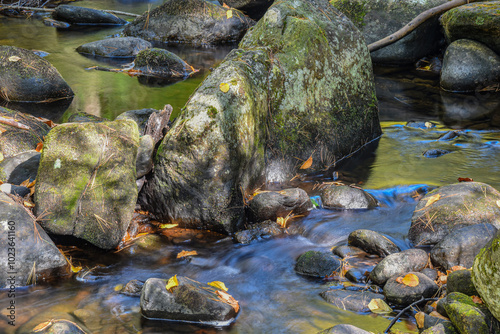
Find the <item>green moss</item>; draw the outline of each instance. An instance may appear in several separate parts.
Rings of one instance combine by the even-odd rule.
[[[331,0],[330,4],[335,7],[342,12],[360,29],[365,25],[364,19],[367,13],[367,6],[370,2],[367,0],[363,1],[343,0]]]
[[[207,112],[208,116],[212,118],[215,118],[218,112],[216,108],[212,106],[209,106]]]

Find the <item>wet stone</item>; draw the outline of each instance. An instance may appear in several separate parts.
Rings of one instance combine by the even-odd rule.
[[[424,318],[423,329],[428,329],[438,325],[441,324],[443,325],[443,328],[453,328],[451,321],[441,318],[433,316],[426,314],[424,314]]]
[[[368,334],[372,333],[349,324],[340,324],[327,329],[322,331],[317,334]]]
[[[249,229],[241,231],[235,233],[235,237],[236,241],[243,244],[247,244],[254,240],[257,240],[262,238],[274,236],[283,234],[286,230],[274,221],[266,220],[266,221],[259,223],[249,225]]]
[[[434,326],[428,328],[421,332],[421,334],[458,334],[451,322],[448,322],[444,323],[440,323]]]
[[[430,149],[423,152],[422,155],[427,158],[435,158],[451,153],[450,151],[441,149]]]
[[[279,191],[275,191],[263,192],[255,195],[249,203],[249,213],[251,221],[258,222],[268,220],[275,220],[279,217],[285,217],[292,214],[303,214],[312,209],[312,203],[307,193],[303,190],[299,188],[290,188]]]
[[[448,294],[454,292],[459,292],[469,296],[474,296],[472,295],[478,296],[479,294],[476,289],[472,281],[472,270],[458,270],[452,272],[448,274],[447,283],[447,290],[446,288]]]
[[[7,183],[4,183],[0,185],[0,191],[1,191],[7,194],[10,194],[18,196],[23,197],[29,194],[30,193],[30,189],[24,186],[19,186]]]
[[[400,248],[385,236],[377,232],[369,230],[362,229],[351,232],[348,238],[348,242],[350,246],[354,246],[359,248],[370,254],[374,254],[383,257],[393,253],[400,252]]]
[[[356,291],[335,289],[331,289],[320,293],[320,296],[328,302],[334,305],[339,308],[355,312],[370,312],[368,305],[372,299],[380,299],[385,300],[384,295],[371,292],[367,291]]]
[[[67,120],[67,123],[98,123],[106,121],[108,121],[107,119],[91,114],[84,112],[77,112],[75,113],[70,115]]]
[[[123,25],[128,22],[112,14],[99,10],[75,6],[67,5],[59,5],[55,10],[51,16],[56,20],[66,22],[71,24],[86,25]]]
[[[134,70],[139,71],[144,75],[150,75],[165,78],[184,78],[190,75],[194,72],[194,69],[182,59],[174,53],[164,49],[153,48],[151,49],[146,49],[139,52],[136,57],[134,63]]]
[[[125,295],[137,297],[140,297],[144,283],[143,281],[140,281],[136,279],[130,281],[121,289],[120,293]]]
[[[450,131],[448,132],[439,138],[440,141],[448,141],[456,138],[460,136],[461,134],[461,132],[459,131]]]
[[[421,299],[422,297],[427,298],[433,297],[437,292],[439,288],[434,281],[433,281],[424,274],[417,272],[410,272],[418,277],[419,283],[417,286],[413,287],[400,283],[396,281],[397,277],[393,277],[387,281],[384,287],[384,294],[388,301],[397,305],[406,306]]]
[[[428,268],[424,268],[424,269],[420,271],[422,273],[429,277],[430,279],[435,280],[438,278],[438,271],[435,269]]]
[[[133,58],[141,51],[146,49],[153,48],[151,43],[140,38],[132,37],[119,37],[117,38],[109,38],[84,44],[78,47],[76,51],[83,54],[87,54],[92,56],[96,56],[114,58]]]
[[[405,126],[414,128],[425,129],[435,128],[436,126],[434,123],[426,121],[427,122],[421,121],[408,121]]]
[[[332,253],[342,258],[349,257],[353,257],[364,256],[368,255],[366,252],[361,249],[357,247],[351,246],[341,245],[343,246],[337,246],[332,249]]]
[[[327,185],[322,188],[321,199],[324,207],[330,209],[370,209],[376,207],[378,204],[376,200],[372,195],[361,189],[348,186]]]
[[[377,264],[370,274],[370,279],[374,282],[381,285],[391,278],[405,274],[411,271],[419,271],[425,268],[428,260],[428,255],[424,250],[418,249],[410,249],[389,255]]]
[[[341,266],[340,258],[328,252],[314,251],[309,251],[301,255],[300,255],[296,262],[295,267],[295,271],[299,274],[316,277],[323,277],[327,276],[332,275],[332,273],[339,270]]]

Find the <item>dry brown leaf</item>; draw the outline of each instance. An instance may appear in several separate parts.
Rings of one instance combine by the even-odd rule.
[[[439,194],[435,194],[437,195],[430,196],[427,200],[427,204],[426,202],[425,207],[427,207],[431,205],[437,201],[441,198],[441,195]]]
[[[482,299],[479,297],[474,295],[472,296],[471,297],[474,303],[478,304],[482,304],[484,303]]]
[[[465,178],[459,177],[458,180],[460,182],[473,182],[473,179],[471,178]]]
[[[41,152],[43,148],[43,142],[39,142],[36,147],[35,150],[37,152]]]
[[[307,169],[311,167],[313,162],[312,155],[300,166],[299,170],[300,169]]]
[[[403,284],[403,277],[397,277],[396,282],[400,284]]]
[[[418,286],[419,284],[419,279],[417,275],[409,273],[411,274],[407,274],[402,280],[402,283],[407,286],[412,287]]]
[[[468,269],[462,266],[454,266],[451,268],[451,272],[461,270],[465,270]]]
[[[183,250],[177,254],[177,258],[182,258],[184,257],[198,255],[197,251],[193,250],[194,251],[187,251]]]
[[[425,312],[417,312],[419,313],[415,314],[416,324],[417,322],[417,327],[420,329],[424,327]]]
[[[219,290],[215,292],[221,300],[226,303],[232,306],[236,313],[238,313],[239,309],[239,303],[229,294],[223,291]]]
[[[48,327],[53,324],[53,321],[51,320],[49,321],[48,321],[41,323],[34,328],[33,329],[32,331],[34,332],[38,332],[43,330],[47,328]]]
[[[227,8],[229,9],[230,7],[225,3],[223,3],[222,7]]]

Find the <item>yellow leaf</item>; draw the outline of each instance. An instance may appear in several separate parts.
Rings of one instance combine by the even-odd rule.
[[[181,258],[185,257],[190,256],[198,255],[197,251],[193,250],[195,251],[186,251],[184,250],[182,251],[177,254],[177,258]]]
[[[215,281],[207,283],[209,285],[224,291],[228,291],[228,289],[223,282],[219,281]]]
[[[82,270],[82,267],[80,266],[76,267],[71,264],[70,263],[71,270],[73,273],[77,273]]]
[[[379,299],[375,298],[377,299],[372,299],[368,305],[368,308],[374,313],[380,314],[385,313],[391,313],[393,310],[381,299]]]
[[[159,225],[160,229],[170,229],[178,226],[178,224],[161,224]]]
[[[307,169],[311,167],[312,165],[313,160],[312,158],[312,154],[301,166],[299,169]]]
[[[167,283],[166,288],[169,292],[173,292],[173,290],[172,289],[178,286],[178,281],[176,275],[175,275],[169,279]]]
[[[441,198],[441,195],[440,194],[436,194],[436,195],[431,196],[428,198],[427,199],[427,204],[426,202],[425,207],[427,207],[431,205],[437,201]]]
[[[425,312],[417,312],[419,313],[415,314],[416,324],[417,322],[417,327],[420,329],[424,327]]]
[[[34,332],[38,332],[43,330],[47,328],[48,327],[53,324],[52,320],[51,320],[49,321],[48,321],[41,323],[34,328],[33,329],[32,331]]]
[[[220,89],[223,93],[227,93],[228,92],[230,87],[229,88],[229,84],[225,83],[221,83],[219,87]]]
[[[419,277],[414,274],[408,274],[402,279],[402,283],[407,286],[412,287],[418,286],[419,284]]]
[[[229,19],[233,17],[233,13],[232,10],[228,10],[226,13],[227,20],[228,19]]]
[[[0,151],[0,162],[4,160],[4,156]],[[497,203],[498,205],[498,202]]]
[[[430,122],[425,122],[424,124],[426,128],[430,128],[434,125]]]
[[[27,207],[35,207],[35,204],[30,201],[24,200],[26,201],[23,201],[24,206]]]
[[[11,62],[16,62],[20,60],[21,60],[21,58],[17,56],[11,56],[7,59]]]
[[[222,301],[232,306],[236,313],[239,311],[239,304],[232,296],[227,293],[223,291],[218,290],[216,293]]]
[[[123,286],[123,284],[119,284],[114,287],[114,291],[118,292],[118,291],[122,290]]]

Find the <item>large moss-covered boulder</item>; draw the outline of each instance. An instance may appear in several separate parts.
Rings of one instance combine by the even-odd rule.
[[[0,123],[0,152],[4,158],[11,157],[21,153],[31,151],[36,149],[38,143],[42,142],[44,137],[50,131],[50,127],[46,124],[32,116],[24,113],[8,109],[0,106],[0,116],[10,122],[10,125],[6,122]],[[6,181],[6,174],[4,176],[0,167],[0,180]]]
[[[448,11],[441,16],[441,21],[447,40],[450,42],[461,39],[471,39],[483,43],[498,54],[500,54],[500,1],[486,1],[480,2],[472,3],[457,7]]]
[[[19,287],[34,284],[38,276],[50,274],[59,269],[63,269],[67,264],[66,260],[58,249],[44,231],[22,205],[17,203],[7,195],[0,191],[0,246],[4,251],[4,259],[0,263],[0,289],[5,289],[14,290]]]
[[[195,44],[205,44],[214,45],[239,41],[247,30],[255,22],[238,11],[232,11],[228,14],[229,9],[204,0],[168,0],[160,6],[154,9],[150,12],[148,11],[128,25],[124,30],[124,35],[139,37],[149,41],[154,41],[166,43],[171,42],[177,42]]]
[[[489,244],[484,247],[475,259],[472,274],[472,279],[475,287],[481,297],[497,320],[500,320],[500,249],[500,230]]]
[[[72,97],[74,95],[71,89],[61,76],[57,69],[46,60],[30,51],[25,49],[13,46],[0,45],[0,100],[28,102],[43,102]]]
[[[476,182],[464,182],[449,185],[438,188],[430,192],[420,200],[416,207],[411,220],[411,225],[408,235],[409,240],[415,245],[433,245],[438,243],[452,230],[471,225],[490,223],[498,229],[500,226],[500,208],[497,203],[500,199],[500,193],[495,189],[487,184]]]
[[[330,0],[330,3],[350,18],[362,32],[368,45],[369,44],[375,42],[399,30],[418,15],[424,11],[447,2],[446,0],[395,0],[391,1],[383,0]],[[371,53],[373,61],[377,63],[403,64],[412,63],[424,56],[436,51],[440,45],[440,41],[443,37],[439,27],[438,17],[435,17],[425,22],[407,36],[393,44]]]
[[[478,90],[487,86],[500,82],[500,56],[482,43],[468,39],[463,39],[452,42],[447,48],[443,61],[443,66],[441,72],[440,84],[442,88],[448,91],[459,92],[468,92]]]
[[[102,249],[110,249],[116,247],[124,235],[131,220],[137,197],[136,176],[136,158],[139,141],[137,124],[130,120],[119,120],[119,121],[95,123],[67,123],[54,128],[47,136],[42,153],[35,191],[36,215],[46,214],[41,224],[47,232],[59,235],[71,235],[86,240]]]
[[[294,175],[299,166],[296,157],[306,160],[313,154],[311,170],[324,168],[380,135],[380,129],[369,54],[361,36],[352,23],[333,9],[325,0],[312,1],[287,1],[275,4],[246,36],[238,49],[232,51],[223,62],[197,89],[161,143],[156,158],[154,175],[145,187],[143,204],[160,219],[175,219],[184,223],[229,232],[236,230],[241,226],[244,214],[243,195],[259,187],[266,178],[270,181],[283,181]]]

